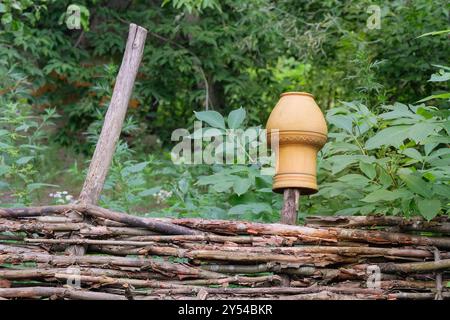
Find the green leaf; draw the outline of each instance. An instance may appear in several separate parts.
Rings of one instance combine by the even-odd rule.
[[[19,158],[16,162],[16,164],[22,165],[27,163],[33,159],[35,157],[33,156],[27,156]]]
[[[426,198],[430,198],[432,195],[431,184],[426,182],[426,181],[419,177],[412,174],[399,174],[399,176],[405,183],[408,188],[409,189],[415,193],[420,195]]]
[[[154,188],[147,189],[142,191],[138,193],[138,196],[143,197],[149,196],[153,195],[157,193],[161,190],[161,187],[152,187]]]
[[[225,124],[224,119],[221,114],[215,111],[202,111],[200,112],[194,112],[195,116],[198,120],[206,122],[206,123],[215,128],[218,128],[225,129]]]
[[[337,155],[326,159],[332,163],[332,173],[333,175],[338,173],[343,170],[347,167],[356,162],[360,159],[360,156],[354,155]]]
[[[12,22],[12,17],[11,13],[7,13],[3,14],[3,15],[1,19],[2,24],[8,24]]]
[[[189,188],[189,182],[184,178],[180,180],[179,179],[178,186],[179,190],[184,194],[186,194],[188,192]]]
[[[410,127],[408,135],[409,138],[413,140],[417,143],[421,143],[422,142],[429,136],[441,128],[440,126],[435,123],[429,122],[419,122]]]
[[[445,29],[447,30],[442,30],[436,31],[425,33],[417,37],[418,38],[429,36],[439,35],[444,34],[448,34],[450,33],[450,29]]]
[[[380,147],[384,145],[389,146],[394,146],[398,148],[402,145],[404,140],[408,137],[410,126],[404,125],[389,127],[380,131],[374,136],[367,140],[365,147],[369,150],[375,149]]]
[[[419,103],[424,102],[435,99],[450,99],[450,93],[444,93],[440,94],[432,95],[418,101],[417,102]]]
[[[241,108],[234,110],[229,113],[227,121],[228,123],[228,127],[232,129],[236,129],[240,127],[245,119],[246,115],[246,111],[241,106]]]
[[[338,181],[344,182],[356,187],[363,187],[369,184],[370,180],[363,176],[359,174],[348,174],[339,178]]]
[[[248,191],[252,183],[252,180],[250,179],[239,178],[234,181],[233,188],[234,192],[239,196],[240,196]]]
[[[237,205],[233,207],[229,210],[229,214],[232,215],[241,215],[246,213],[250,213],[257,214],[264,212],[272,212],[272,208],[269,204],[265,203],[250,203],[246,204],[243,204]]]
[[[385,201],[393,201],[399,198],[398,194],[388,190],[380,189],[368,194],[364,199],[363,197],[362,201],[372,203],[372,202]]]
[[[438,195],[449,198],[448,197],[450,194],[450,187],[449,185],[439,184],[433,184],[433,192]]]
[[[222,177],[221,175],[217,174],[216,175],[202,176],[198,177],[198,179],[196,183],[196,185],[202,186],[212,184],[216,184]]]
[[[123,174],[134,173],[140,172],[145,169],[149,162],[143,162],[130,166],[126,167],[122,170]]]
[[[5,190],[9,187],[9,183],[5,182],[0,180],[0,190]]]
[[[408,149],[403,150],[403,154],[404,154],[410,158],[420,161],[422,161],[423,158],[419,151],[415,150],[417,149],[410,148],[406,148]]]
[[[233,181],[224,181],[221,183],[217,183],[212,186],[213,190],[220,193],[224,192],[228,192],[229,189],[234,185]]]
[[[400,103],[396,103],[392,106],[387,106],[386,108],[392,111],[380,114],[379,117],[385,120],[392,120],[400,118],[413,118],[411,119],[419,118],[407,107],[409,106]]]
[[[437,199],[425,200],[427,199],[419,199],[417,202],[418,208],[420,213],[423,217],[429,221],[435,217],[439,212],[441,209],[441,202]]]
[[[375,164],[371,164],[361,161],[360,161],[359,165],[360,169],[368,178],[373,179],[376,177],[376,171]]]
[[[6,165],[0,165],[0,177],[6,173],[8,173],[10,169],[10,167]]]
[[[27,191],[30,192],[34,191],[35,190],[39,189],[43,187],[60,187],[57,185],[42,183],[32,183],[27,185]]]
[[[131,179],[127,179],[126,184],[127,182],[128,187],[137,187],[142,185],[146,182],[142,175],[140,175],[136,177],[133,176]]]
[[[336,211],[336,215],[345,215],[350,216],[355,214],[359,212],[360,210],[360,208],[358,207],[354,208],[346,208]]]
[[[384,188],[386,188],[392,185],[393,181],[390,175],[383,169],[380,170],[379,180],[381,184],[382,184]]]
[[[329,123],[339,128],[344,130],[351,134],[352,132],[353,124],[353,120],[351,116],[341,115],[331,115],[326,117]]]
[[[450,80],[450,72],[445,72],[442,74],[433,74],[429,80],[427,81],[434,82],[441,82]]]

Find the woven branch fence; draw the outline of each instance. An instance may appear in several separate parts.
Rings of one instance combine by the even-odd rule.
[[[309,217],[305,226],[297,226],[221,220],[145,218],[112,211],[92,205],[62,205],[58,206],[0,209],[0,297],[7,299],[23,298],[116,299],[362,299],[450,299],[450,291],[445,287],[450,278],[450,221],[444,217],[428,222],[418,219],[407,220],[397,217],[375,216],[353,217]],[[75,244],[84,247],[84,255],[67,254],[67,249]]]
[[[287,299],[295,300],[400,299],[450,299],[450,292],[447,287],[450,280],[450,222],[447,217],[439,217],[429,222],[416,218],[408,220],[399,217],[379,216],[345,217],[309,217],[304,226],[221,220],[144,218],[102,208],[97,205],[120,133],[142,55],[147,32],[144,28],[131,24],[123,60],[116,81],[111,101],[83,188],[76,204],[21,208],[0,208],[0,299],[106,299],[110,300],[141,299]]]

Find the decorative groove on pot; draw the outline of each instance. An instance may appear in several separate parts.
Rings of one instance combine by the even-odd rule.
[[[273,130],[268,130],[267,139],[268,143],[271,143],[271,137],[273,136],[277,137],[279,144],[308,144],[313,145],[319,148],[323,147],[327,141],[327,136],[323,134],[318,132],[308,131],[295,131],[291,130],[283,131],[273,132]]]

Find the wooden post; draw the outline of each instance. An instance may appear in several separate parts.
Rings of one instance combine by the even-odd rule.
[[[296,225],[297,221],[297,214],[299,201],[300,193],[299,189],[291,188],[285,188],[284,191],[284,201],[282,210],[281,215],[281,223],[286,224],[292,225]]]
[[[147,34],[147,30],[135,24],[130,24],[128,37],[124,54],[117,78],[115,84],[110,104],[107,111],[101,133],[95,149],[83,187],[79,197],[79,202],[85,204],[97,204],[100,197],[109,168],[119,139],[138,69],[143,55],[143,51]],[[66,253],[73,255],[85,255],[86,247],[74,245],[67,248]],[[76,219],[83,219],[77,212],[73,211],[69,213],[69,217]]]
[[[79,200],[82,203],[96,204],[99,199],[115,150],[117,142],[119,139],[122,127],[135,80],[142,57],[147,33],[147,30],[134,24],[130,24],[129,32],[125,51],[120,69],[117,77],[108,111],[107,111],[101,133],[92,159],[90,165],[89,170],[80,195]]]

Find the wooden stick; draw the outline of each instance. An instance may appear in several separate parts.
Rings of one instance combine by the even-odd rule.
[[[388,295],[393,299],[402,300],[431,300],[435,298],[435,293],[426,293],[406,292],[400,292],[398,293],[392,293]],[[442,294],[443,299],[449,299],[450,297],[450,293],[447,292]]]
[[[144,219],[134,216],[119,212],[116,212],[96,206],[92,205],[87,205],[87,209],[85,212],[86,214],[111,220],[126,224],[130,226],[146,228],[150,230],[162,233],[172,234],[187,235],[199,235],[204,233],[202,232],[185,227],[165,222],[163,222],[153,219]]]
[[[15,269],[0,269],[0,278],[12,280],[40,279],[55,278],[55,274],[62,274],[68,272],[67,268],[37,268]],[[97,276],[101,277],[105,276],[110,277],[128,278],[145,279],[150,279],[155,278],[160,279],[164,277],[152,271],[142,271],[138,268],[134,268],[131,270],[120,270],[101,268],[78,267],[80,275],[93,276]]]
[[[428,221],[420,217],[406,218],[395,216],[371,215],[367,216],[310,216],[306,218],[306,225],[313,227],[336,227],[353,228],[383,226],[392,226],[397,227],[401,230],[406,231],[425,231],[443,233],[450,233],[450,223],[448,217],[442,216],[437,217],[431,221]]]
[[[125,235],[138,236],[154,235],[155,233],[146,229],[141,228],[121,227],[117,227],[95,226],[88,223],[46,223],[27,221],[4,220],[0,218],[0,232],[8,231],[13,232],[19,232],[21,231],[30,233],[51,234],[55,232],[60,232],[77,231],[81,235],[85,237],[112,236],[121,236]]]
[[[50,214],[58,213],[62,213],[66,211],[73,210],[73,205],[52,205],[48,206],[31,207],[19,208],[0,208],[0,218],[14,218],[25,217],[42,216]]]
[[[156,289],[149,293],[153,294],[157,293],[160,294],[189,294],[187,293],[195,294],[201,290],[205,290],[209,294],[245,295],[254,296],[263,295],[298,294],[315,293],[323,291],[327,291],[336,293],[355,294],[382,294],[381,290],[361,288],[344,287],[322,286],[313,285],[313,286],[301,288],[295,287],[272,287],[250,288],[187,288],[165,289]]]
[[[0,297],[7,298],[30,298],[37,297],[46,298],[54,296],[56,297],[83,300],[127,300],[124,296],[113,294],[101,292],[95,292],[89,291],[64,288],[42,287],[28,287],[24,288],[0,288]]]
[[[436,275],[436,284],[435,282],[436,288],[436,295],[435,300],[443,300],[442,295],[442,286],[443,288],[442,281],[442,273],[440,272],[439,271]],[[441,256],[439,250],[436,248],[434,248],[434,255],[435,261],[439,261],[441,260]]]
[[[101,133],[95,149],[83,187],[78,200],[82,203],[96,204],[100,197],[104,184],[115,150],[117,142],[119,139],[135,80],[142,57],[147,33],[147,30],[134,24],[130,24],[127,42],[122,62],[115,84],[110,104],[107,111]],[[82,246],[72,246],[67,248],[66,252],[75,255],[84,255],[86,248]],[[68,217],[75,218],[80,217],[77,212],[72,212]],[[79,236],[74,235],[75,239]]]
[[[284,189],[284,201],[282,210],[281,215],[281,223],[291,225],[296,225],[298,217],[297,218],[298,205],[300,193],[298,189],[290,188],[286,188],[288,189]]]
[[[186,278],[225,278],[225,275],[178,263],[174,263],[148,258],[133,258],[127,257],[105,256],[94,255],[74,256],[51,255],[47,254],[35,253],[31,253],[8,254],[0,254],[0,264],[5,263],[20,263],[29,261],[56,266],[68,266],[76,264],[83,265],[107,265],[125,267],[139,267],[154,271],[161,274],[172,277],[177,277],[181,279]]]
[[[121,133],[123,123],[140,63],[143,55],[143,51],[147,34],[147,30],[134,24],[130,24],[127,42],[122,62],[115,84],[110,104],[107,112],[105,118],[101,133],[93,156],[90,165],[89,170],[80,195],[79,200],[83,203],[87,203],[96,204],[100,197],[104,184],[115,150],[116,145]]]
[[[254,284],[266,282],[280,282],[279,276],[271,276],[249,277],[236,276],[232,277],[200,279],[177,281],[168,281],[146,280],[127,278],[114,278],[103,276],[95,277],[97,276],[85,276],[81,275],[79,278],[81,282],[96,283],[107,285],[113,285],[117,284],[122,285],[131,285],[136,287],[159,288],[179,288],[195,286],[206,285],[247,284]],[[74,276],[71,274],[57,274],[54,276],[58,279],[69,279]]]
[[[379,265],[381,270],[385,272],[400,272],[407,273],[422,272],[435,271],[446,270],[450,270],[450,259],[442,259],[444,260],[426,262],[408,263],[399,264],[389,263],[384,263]]]

